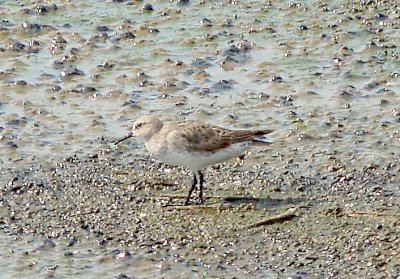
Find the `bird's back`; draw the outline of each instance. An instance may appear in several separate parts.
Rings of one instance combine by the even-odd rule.
[[[146,147],[153,156],[166,163],[172,165],[179,165],[188,167],[193,170],[199,170],[209,165],[225,161],[231,158],[239,156],[246,150],[254,144],[258,137],[273,132],[270,130],[259,130],[255,131],[239,130],[231,130],[216,126],[194,121],[165,121],[160,131],[156,134],[146,143]]]

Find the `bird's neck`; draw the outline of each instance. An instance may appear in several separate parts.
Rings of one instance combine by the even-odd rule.
[[[159,122],[155,123],[149,132],[144,136],[144,140],[147,142],[152,140],[155,136],[156,138],[158,134],[159,133],[163,126],[163,124],[160,120]]]

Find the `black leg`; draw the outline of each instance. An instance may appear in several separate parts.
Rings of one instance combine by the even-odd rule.
[[[185,205],[188,205],[189,203],[190,198],[192,193],[194,190],[197,183],[197,179],[196,174],[195,172],[193,175],[193,182],[189,191],[189,193],[185,203]]]
[[[200,171],[198,172],[199,176],[199,196],[201,203],[204,203],[203,194],[203,186],[204,180],[203,175]]]

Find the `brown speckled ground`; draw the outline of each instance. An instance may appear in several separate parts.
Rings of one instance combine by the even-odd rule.
[[[207,173],[206,204],[184,207],[183,202],[188,188],[178,184],[189,182],[190,174],[179,168],[171,168],[146,158],[126,157],[118,151],[108,151],[106,155],[87,157],[72,157],[57,164],[52,163],[17,172],[11,182],[2,185],[1,217],[0,222],[2,230],[9,235],[35,235],[53,240],[66,239],[72,248],[77,243],[90,240],[98,242],[99,247],[126,247],[127,253],[141,255],[156,263],[161,277],[170,278],[178,270],[189,276],[194,274],[215,277],[238,273],[238,277],[247,276],[297,276],[301,278],[353,277],[396,278],[399,274],[399,206],[398,185],[394,185],[400,165],[398,158],[386,166],[366,166],[348,171],[344,167],[333,172],[328,170],[316,177],[301,176],[299,170],[275,169],[271,175],[271,165],[258,164],[253,168],[224,165],[209,169]],[[296,208],[295,217],[285,220],[249,228],[250,225],[266,218],[284,213],[291,208]]]

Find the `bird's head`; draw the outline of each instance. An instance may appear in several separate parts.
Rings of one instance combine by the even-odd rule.
[[[115,142],[115,144],[117,144],[129,138],[134,137],[140,138],[144,140],[145,141],[149,140],[152,136],[160,130],[163,124],[159,118],[155,116],[150,115],[146,115],[139,118],[133,123],[131,131],[123,138]]]

